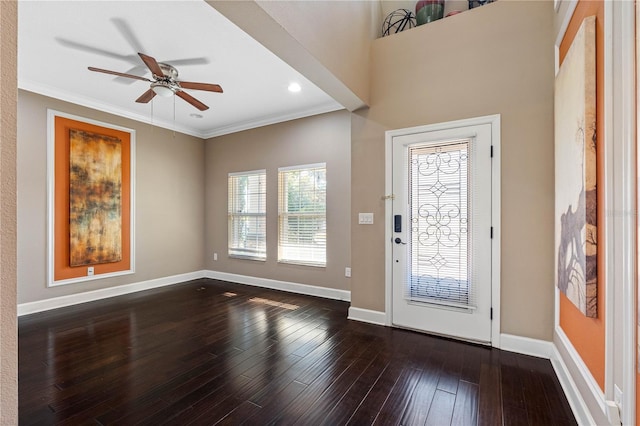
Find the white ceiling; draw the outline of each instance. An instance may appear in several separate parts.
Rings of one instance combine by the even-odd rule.
[[[18,82],[19,88],[204,138],[344,108],[300,74],[242,31],[208,4],[200,0],[177,1],[19,1],[18,30]],[[221,84],[224,94],[192,90],[185,91],[211,107],[202,113],[178,97],[164,98],[157,96],[148,104],[139,104],[134,101],[149,88],[149,83],[88,71],[90,66],[152,78],[150,74],[136,53],[141,52],[175,66],[179,72],[179,80]],[[291,82],[297,82],[303,87],[300,93],[290,93],[287,88]]]

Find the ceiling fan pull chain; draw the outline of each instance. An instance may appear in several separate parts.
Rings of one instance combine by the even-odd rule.
[[[152,140],[153,138],[153,133],[155,128],[154,121],[154,103],[156,103],[152,100],[150,103],[151,117],[151,124]]]

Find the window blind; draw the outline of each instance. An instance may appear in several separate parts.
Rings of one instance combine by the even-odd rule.
[[[266,170],[259,170],[250,172],[230,173],[228,177],[228,250],[229,256],[261,260],[266,260]]]
[[[326,163],[316,164],[279,169],[279,225],[278,258],[279,262],[303,264],[314,266],[326,266]]]
[[[470,232],[472,224],[470,210],[471,189],[470,180],[470,139],[410,147],[408,154],[410,223],[411,227],[409,249],[410,276],[406,296],[409,300],[469,309],[474,309],[476,305],[476,295],[471,265],[471,243]]]

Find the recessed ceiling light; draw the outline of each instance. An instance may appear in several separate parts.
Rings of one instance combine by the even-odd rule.
[[[190,117],[195,118],[199,118],[197,119],[203,118],[203,115],[195,113],[191,113],[190,116]]]
[[[293,82],[288,86],[288,90],[295,93],[301,91],[301,87],[299,83]]]

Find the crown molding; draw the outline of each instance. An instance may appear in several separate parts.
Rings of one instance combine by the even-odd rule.
[[[344,109],[343,106],[334,101],[328,102],[309,108],[296,111],[292,113],[267,115],[259,118],[229,125],[214,128],[204,131],[200,131],[155,118],[122,110],[111,105],[80,96],[74,95],[46,85],[42,85],[22,78],[18,83],[19,89],[89,108],[158,127],[200,138],[206,139],[288,121]]]
[[[307,117],[326,113],[345,109],[344,107],[332,101],[306,109],[287,114],[277,114],[265,116],[260,118],[213,129],[203,137],[207,139],[265,126]]]
[[[176,126],[172,123],[163,120],[153,119],[145,115],[128,112],[104,103],[80,96],[74,95],[46,85],[43,85],[27,80],[22,79],[18,81],[18,88],[20,89],[74,104],[140,122],[193,136],[203,138],[200,132],[181,126]]]

